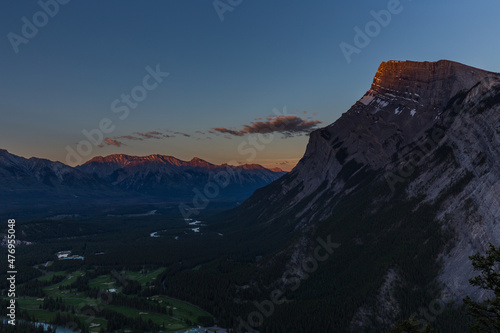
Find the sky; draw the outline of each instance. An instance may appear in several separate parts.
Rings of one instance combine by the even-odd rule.
[[[171,0],[130,1],[126,0],[38,0],[3,1],[0,5],[0,98],[0,147],[20,156],[45,158],[73,165],[82,163],[93,157],[120,153],[134,155],[163,154],[186,160],[198,157],[215,164],[255,163],[290,170],[304,154],[311,131],[334,122],[368,91],[380,62],[390,60],[434,61],[448,59],[500,73],[500,45],[498,41],[500,2],[493,0],[477,2],[458,0],[431,1],[427,0],[352,1],[256,0],[177,1]]]

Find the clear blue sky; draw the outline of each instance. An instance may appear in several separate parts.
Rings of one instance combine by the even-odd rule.
[[[392,14],[391,20],[348,64],[339,46],[343,42],[354,45],[355,26],[362,28],[373,19],[369,11],[386,9],[391,1],[366,1],[245,0],[224,13],[222,22],[211,1],[183,1],[73,0],[59,6],[59,12],[45,22],[38,1],[18,1],[4,1],[0,4],[1,52],[0,109],[2,113],[0,125],[0,147],[25,157],[36,156],[65,162],[68,146],[75,150],[78,142],[86,139],[81,130],[97,129],[102,118],[110,119],[114,127],[100,147],[92,145],[90,153],[82,158],[119,153],[142,155],[160,153],[188,160],[196,156],[217,164],[232,161],[248,162],[290,169],[304,153],[310,129],[332,123],[368,90],[379,63],[388,60],[431,60],[448,59],[500,73],[500,44],[498,40],[500,3],[493,0],[474,2],[462,0],[401,0],[399,14]],[[111,108],[112,102],[142,84],[149,65],[153,70],[159,63],[161,71],[170,73],[122,120]],[[272,142],[260,142],[255,154],[250,154],[248,140],[257,126],[275,122],[273,109],[283,110],[285,106],[288,114],[285,135],[275,133]],[[13,33],[23,38],[23,17],[33,24],[34,14],[39,23],[38,33],[17,46],[19,52],[15,52],[8,34]]]

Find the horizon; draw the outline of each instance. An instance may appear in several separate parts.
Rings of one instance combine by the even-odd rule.
[[[96,155],[86,158],[80,163],[72,165],[66,161],[60,160],[52,160],[46,157],[40,156],[24,156],[0,147],[0,150],[4,150],[11,154],[29,159],[30,158],[46,159],[50,161],[55,161],[60,162],[68,166],[73,167],[80,166],[89,162],[97,158],[104,158],[123,155],[124,156],[142,158],[153,156],[171,157],[183,162],[191,162],[196,159],[203,161],[216,166],[227,165],[233,166],[256,165],[263,167],[269,170],[280,170],[286,172],[292,171],[302,157],[298,158],[296,162],[292,165],[282,165],[280,166],[275,163],[267,165],[251,161],[247,163],[241,161],[231,160],[220,163],[213,162],[208,159],[198,157],[197,155],[190,158],[180,158],[176,156],[168,154],[163,154],[155,153],[149,154],[135,155],[119,152],[112,153],[107,155]],[[444,59],[433,61],[423,61],[423,62],[411,60],[385,60],[380,63],[379,68],[382,64],[391,62],[398,63],[403,63],[408,62],[421,63],[430,62],[428,63],[449,62],[455,63],[472,68],[493,73],[494,74],[498,72],[489,71],[485,69],[473,67],[453,60]],[[252,154],[257,155],[258,145],[253,145]],[[331,124],[327,124],[315,129],[320,129]],[[262,133],[257,133],[258,135],[269,134],[264,132]],[[353,105],[362,98],[362,96],[352,104]]]
[[[151,2],[146,6],[131,2],[82,4],[66,1],[45,0],[37,3],[12,3],[5,7],[0,25],[6,33],[4,40],[4,97],[0,103],[5,116],[0,137],[2,147],[18,156],[44,158],[73,166],[95,157],[122,153],[134,156],[155,154],[170,155],[183,160],[197,157],[218,164],[234,161],[290,171],[305,153],[309,132],[333,123],[370,89],[373,77],[380,63],[391,60],[434,61],[445,59],[492,72],[500,72],[500,66],[494,56],[499,49],[486,36],[500,27],[493,14],[500,5],[490,0],[485,6],[475,6],[464,1],[435,3],[400,1],[347,4],[324,3],[314,5],[290,0],[285,8],[280,3],[243,2],[229,10],[216,9],[212,2],[200,4]],[[259,141],[255,137],[265,127],[270,128],[271,139]],[[462,43],[469,36],[470,43]]]
[[[98,155],[91,158],[80,164],[73,166],[67,164],[62,161],[55,161],[42,157],[33,156],[29,157],[18,155],[6,149],[0,148],[0,151],[5,151],[10,154],[24,158],[28,159],[32,158],[48,160],[52,162],[59,162],[67,166],[74,168],[85,164],[99,158],[106,158],[114,156],[121,156],[119,155],[135,158],[144,158],[154,156],[168,157],[173,158],[181,162],[189,163],[198,160],[210,164],[214,166],[223,166],[227,165],[236,167],[251,166],[256,165],[267,169],[272,171],[279,172],[291,172],[278,167],[266,167],[258,163],[240,163],[237,161],[228,161],[228,163],[223,163],[219,164],[213,163],[207,160],[196,157],[196,156],[188,160],[186,159],[180,159],[174,156],[170,155],[155,154],[141,155],[133,155],[118,153],[102,156]]]

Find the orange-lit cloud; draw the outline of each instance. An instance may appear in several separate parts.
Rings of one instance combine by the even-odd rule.
[[[191,137],[191,135],[186,133],[180,132],[172,132],[175,134],[181,135],[187,137]]]
[[[114,140],[108,137],[106,137],[101,145],[98,146],[100,147],[104,147],[105,145],[109,145],[113,146],[120,147],[123,145],[126,145],[122,142],[117,140]]]
[[[151,131],[147,132],[134,132],[133,135],[126,135],[113,137],[112,140],[130,140],[141,141],[151,139],[162,139],[166,138],[175,137],[174,136],[157,131]]]
[[[318,120],[307,120],[297,116],[291,115],[285,116],[268,116],[265,121],[261,121],[253,122],[249,125],[243,125],[242,130],[235,130],[223,127],[219,127],[211,129],[217,132],[234,136],[242,136],[247,134],[262,133],[280,133],[285,137],[289,137],[303,135],[310,133],[313,130],[322,122]]]
[[[144,139],[161,139],[167,137],[171,137],[167,135],[157,131],[151,131],[145,133],[137,132],[133,133]]]

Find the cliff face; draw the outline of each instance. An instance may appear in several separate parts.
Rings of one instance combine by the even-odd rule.
[[[240,217],[251,211],[258,211],[257,219],[262,224],[292,224],[298,234],[297,240],[276,256],[289,258],[286,267],[292,267],[311,254],[311,247],[320,230],[327,230],[342,239],[349,256],[373,245],[374,259],[386,264],[388,269],[378,277],[383,281],[373,293],[377,302],[362,305],[352,318],[351,330],[385,323],[397,317],[401,308],[392,296],[390,304],[378,296],[387,288],[383,282],[389,274],[402,288],[418,288],[404,279],[406,272],[394,261],[381,259],[387,253],[377,253],[383,244],[393,245],[394,257],[406,252],[405,246],[416,247],[401,258],[417,258],[427,253],[436,270],[432,277],[439,287],[438,297],[446,302],[453,300],[460,302],[466,294],[478,299],[484,296],[478,289],[471,288],[468,279],[475,275],[468,256],[485,250],[489,242],[500,245],[500,93],[500,75],[449,61],[428,63],[389,61],[380,65],[370,90],[334,123],[311,134],[305,155],[291,172],[255,194],[242,205]],[[405,243],[405,228],[412,228],[415,238],[422,232],[422,244]],[[356,207],[362,212],[345,210],[352,201],[364,201],[364,206]],[[437,233],[441,234],[432,248],[425,248]],[[379,313],[378,308],[389,308],[394,313]],[[353,264],[359,269],[368,262]],[[274,258],[266,264],[273,267]],[[427,293],[428,287],[419,286]],[[349,215],[358,216],[353,221]]]
[[[437,106],[442,105],[443,99],[450,98],[460,91],[475,84],[486,77],[492,75],[492,73],[451,61],[443,60],[436,62],[390,61],[381,63],[375,77],[372,86],[372,90],[382,93],[387,92],[397,92],[407,96],[411,99],[415,99],[425,105],[433,105]]]
[[[440,222],[454,231],[453,246],[450,252],[442,253],[443,265],[438,279],[443,285],[442,296],[444,300],[460,300],[467,295],[480,300],[484,295],[480,290],[471,287],[468,280],[477,274],[470,263],[469,256],[479,252],[484,253],[490,242],[497,246],[500,246],[500,230],[498,226],[500,219],[500,80],[497,75],[483,80],[466,95],[462,104],[457,110],[457,116],[446,131],[446,136],[440,144],[448,149],[452,159],[445,162],[437,160],[429,160],[428,168],[406,185],[408,197],[424,196],[423,202],[442,201],[437,217]],[[448,194],[450,188],[457,183],[463,184],[452,193]]]

